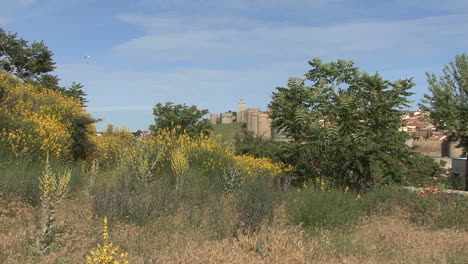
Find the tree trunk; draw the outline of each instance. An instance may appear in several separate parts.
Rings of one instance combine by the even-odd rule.
[[[468,154],[467,152],[467,157],[465,161],[465,170],[464,174],[465,180],[465,191],[468,191]]]

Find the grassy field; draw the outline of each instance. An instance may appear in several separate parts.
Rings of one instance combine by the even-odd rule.
[[[375,183],[364,190],[354,190],[348,186],[340,186],[319,178],[294,184],[284,164],[272,162],[268,159],[234,154],[229,145],[208,137],[192,138],[168,132],[158,140],[142,141],[118,134],[101,137],[108,142],[105,155],[89,163],[56,161],[30,162],[24,160],[0,161],[0,263],[48,263],[52,264],[85,263],[92,251],[101,250],[100,260],[89,263],[110,263],[111,247],[118,247],[115,253],[127,255],[128,263],[154,264],[159,263],[468,263],[468,197],[447,190],[447,184],[412,184],[411,188]],[[232,132],[238,123],[219,127]],[[108,219],[108,233],[105,227],[103,219]],[[68,194],[62,199],[61,192],[66,189]]]
[[[276,204],[274,220],[269,224],[264,222],[258,232],[250,233],[236,232],[232,222],[236,217],[235,203],[231,196],[212,196],[184,202],[173,214],[166,214],[140,225],[128,220],[109,219],[110,239],[123,252],[128,252],[128,263],[468,263],[468,227],[453,225],[439,228],[430,212],[420,215],[414,213],[399,196],[409,197],[405,191],[391,197],[386,194],[386,202],[379,202],[373,213],[358,216],[351,226],[341,225],[330,226],[320,224],[314,228],[295,223],[296,219],[290,217],[287,202]],[[57,237],[49,254],[39,254],[35,249],[35,231],[37,209],[12,197],[0,196],[0,263],[84,263],[89,252],[102,242],[102,220],[93,209],[93,200],[83,192],[77,192],[64,201],[57,210]],[[331,214],[332,218],[348,219],[345,208],[352,202],[358,212],[362,208],[370,208],[383,194],[369,194],[360,200],[349,198],[341,207],[333,193],[314,191],[308,194],[303,190],[304,195],[294,195],[295,199],[303,199],[302,206],[307,206],[310,214]],[[466,203],[464,203],[459,216],[466,216]],[[323,204],[311,204],[320,200]],[[461,224],[466,224],[466,220],[461,219]]]

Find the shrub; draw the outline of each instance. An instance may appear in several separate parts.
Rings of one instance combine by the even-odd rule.
[[[113,219],[125,221],[131,221],[137,224],[142,225],[146,224],[153,219],[166,215],[170,215],[176,212],[180,205],[180,198],[173,187],[168,181],[160,180],[155,182],[146,184],[140,183],[130,186],[122,181],[117,186],[108,186],[102,185],[97,187],[92,191],[93,211],[96,216],[107,216]]]
[[[262,225],[266,221],[267,224],[271,224],[274,219],[274,210],[276,205],[279,201],[277,193],[275,193],[273,180],[268,177],[258,177],[258,178],[247,180],[236,194],[235,206],[237,215],[237,226],[243,234],[251,234],[260,230]]]
[[[397,208],[407,212],[407,216],[411,222],[433,228],[448,228],[467,229],[468,223],[468,198],[458,194],[445,192],[435,186],[421,185],[422,187],[416,191],[394,186],[385,186],[374,188],[367,192],[363,202],[369,213],[375,212],[387,214],[393,213]]]
[[[452,188],[456,190],[464,190],[464,176],[459,173],[455,173],[451,172],[449,176],[449,182]]]
[[[107,216],[112,219],[119,219],[123,220],[127,219],[130,215],[130,191],[128,187],[125,183],[120,183],[116,186],[105,186],[107,185],[96,186],[92,191],[92,205],[95,216]]]
[[[14,157],[25,156],[29,158],[35,156],[42,159],[48,154],[51,158],[72,159],[81,158],[94,151],[94,145],[91,141],[95,134],[94,119],[85,110],[78,101],[64,95],[60,92],[39,87],[16,80],[9,74],[0,73],[0,86],[3,92],[2,101],[0,105],[1,122],[5,124],[0,132],[0,142],[7,146]]]
[[[236,134],[235,139],[235,149],[237,155],[250,155],[259,158],[268,158],[276,162],[283,161],[287,159],[286,150],[286,142],[279,142],[272,139],[265,139],[261,137],[255,137],[252,132],[248,131],[243,127],[241,135]]]
[[[445,172],[440,164],[434,161],[434,159],[423,155],[419,153],[412,153],[408,155],[407,160],[405,164],[405,183],[411,185],[422,184],[433,185],[437,183],[448,183],[447,178],[443,177]]]
[[[355,224],[364,213],[362,201],[356,198],[353,194],[335,190],[322,191],[314,190],[310,188],[307,188],[298,192],[292,193],[289,198],[287,204],[287,212],[291,220],[296,224],[301,224],[307,228],[324,228],[328,229],[333,228],[346,228]]]
[[[434,228],[453,228],[457,229],[468,230],[468,198],[457,194],[450,194],[446,192],[439,192],[435,193],[428,193],[424,195],[412,195],[411,202],[407,203],[407,208],[410,213],[410,219],[412,222]]]
[[[368,213],[377,213],[387,215],[394,213],[396,209],[406,207],[411,201],[411,196],[406,189],[404,189],[395,185],[382,185],[370,189],[366,192],[365,197],[362,201],[364,207]]]

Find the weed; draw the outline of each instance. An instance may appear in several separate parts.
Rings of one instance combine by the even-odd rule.
[[[44,252],[48,252],[55,235],[56,208],[59,202],[64,198],[68,191],[71,175],[71,171],[66,171],[58,176],[53,172],[47,159],[43,173],[40,180],[41,198],[40,196],[42,212],[41,226],[37,243],[39,251]]]
[[[273,222],[274,216],[274,209],[277,203],[279,202],[272,187],[273,183],[269,177],[259,177],[252,180],[246,181],[242,188],[238,191],[236,199],[236,210],[238,218],[238,222],[237,226],[239,227],[243,234],[252,234],[258,232],[265,220],[270,224]]]
[[[293,222],[297,224],[301,224],[307,228],[347,228],[355,224],[364,213],[364,212],[361,200],[357,200],[355,195],[341,192],[336,190],[322,191],[315,190],[311,188],[307,188],[300,192],[292,193],[286,206],[288,214]]]
[[[107,217],[105,217],[104,220],[103,235],[102,233],[103,239],[103,245],[98,244],[96,250],[90,252],[90,255],[86,256],[87,264],[128,264],[127,258],[128,254],[124,252],[119,254],[119,248],[114,246],[110,239],[108,230],[108,226]]]

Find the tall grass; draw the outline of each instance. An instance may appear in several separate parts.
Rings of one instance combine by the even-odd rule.
[[[14,195],[18,196],[21,200],[34,206],[38,205],[40,201],[39,200],[40,193],[39,188],[39,178],[41,174],[42,170],[42,166],[39,164],[30,164],[26,162],[19,162],[15,163],[4,163],[0,168],[0,191],[4,193],[7,196]]]
[[[349,228],[358,223],[360,217],[364,215],[365,211],[361,200],[356,200],[356,195],[332,189],[324,191],[318,190],[311,188],[306,188],[299,192],[291,193],[286,203],[287,213],[293,223],[297,224],[310,229],[323,228],[327,229],[342,228]]]
[[[23,201],[34,206],[38,205],[40,193],[39,186],[39,180],[42,172],[45,166],[43,162],[36,161],[34,162],[22,159],[17,159],[19,160],[0,163],[0,191],[7,195],[16,195]],[[80,164],[67,163],[62,161],[51,161],[51,166],[53,171],[62,172],[69,170],[71,171],[71,177],[69,187],[71,192],[74,192],[78,190],[83,186],[86,175],[83,174]]]

